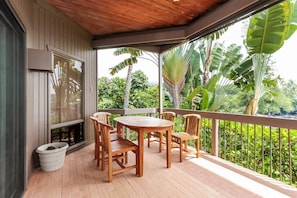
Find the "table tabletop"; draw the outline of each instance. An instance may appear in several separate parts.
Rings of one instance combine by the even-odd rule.
[[[124,125],[132,127],[169,127],[173,125],[173,124],[171,121],[163,119],[153,117],[143,116],[124,116],[120,117],[114,118],[115,121],[119,122]]]
[[[126,127],[138,133],[138,148],[139,146],[138,153],[139,157],[138,159],[138,163],[139,167],[137,167],[137,173],[139,176],[143,176],[143,167],[144,145],[144,133],[159,131],[166,131],[166,154],[167,168],[171,168],[171,135],[174,123],[171,121],[153,117],[145,116],[121,116],[123,117],[118,117],[113,120],[117,122],[117,132],[122,135],[123,133],[123,127]]]

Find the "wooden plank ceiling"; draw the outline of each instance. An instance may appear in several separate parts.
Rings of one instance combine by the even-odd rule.
[[[265,8],[283,0],[43,0],[55,7],[71,19],[89,32],[93,36],[92,47],[98,49],[126,46],[135,47],[151,51],[161,52],[171,47],[179,44],[187,40],[191,40],[206,35],[228,23]]]
[[[196,19],[213,10],[227,1],[228,0],[47,0],[47,2],[57,8],[71,19],[83,27],[94,36],[102,36],[121,33],[136,32],[187,25]]]

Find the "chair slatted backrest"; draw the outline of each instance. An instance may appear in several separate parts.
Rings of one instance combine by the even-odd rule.
[[[97,112],[92,115],[98,119],[98,121],[99,121],[106,124],[110,125],[110,119],[111,113],[107,112]]]
[[[93,116],[90,116],[90,118],[93,122],[94,129],[95,131],[99,131],[99,126],[97,122],[97,118]]]
[[[95,140],[96,144],[97,143],[100,137],[99,138],[100,134],[100,127],[97,121],[98,121],[96,117],[92,116],[90,116],[91,121],[92,120],[94,128]]]
[[[183,116],[185,119],[185,132],[186,132],[191,135],[199,136],[200,128],[201,116],[197,114],[186,114]]]
[[[176,113],[174,112],[164,112],[160,114],[160,118],[163,119],[164,119],[174,122],[174,118],[176,117]]]
[[[113,128],[113,127],[107,124],[100,121],[97,121],[100,127],[102,139],[102,143],[103,151],[109,153],[110,153],[111,149],[111,143],[110,134],[110,130],[114,129]]]

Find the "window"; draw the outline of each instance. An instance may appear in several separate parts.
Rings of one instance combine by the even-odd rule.
[[[72,145],[80,142],[84,140],[83,135],[83,121],[82,117],[83,113],[82,105],[83,97],[83,62],[70,58],[66,58],[62,56],[54,54],[54,67],[53,72],[50,76],[50,80],[51,84],[50,91],[51,115],[50,115],[52,127],[51,134],[51,142],[61,141],[65,141]]]

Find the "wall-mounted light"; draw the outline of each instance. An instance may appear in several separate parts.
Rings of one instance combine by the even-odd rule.
[[[29,48],[28,51],[28,69],[33,70],[31,71],[48,72],[52,73],[53,71],[53,55],[52,51],[42,50],[37,49],[33,49]]]

